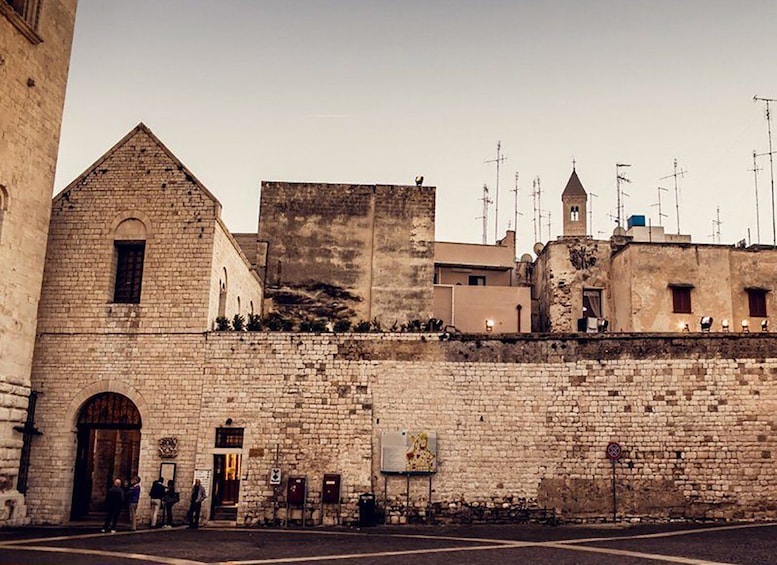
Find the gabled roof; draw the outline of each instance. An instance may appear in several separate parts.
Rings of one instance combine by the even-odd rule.
[[[82,180],[88,176],[119,149],[136,135],[141,132],[145,134],[173,161],[177,168],[185,174],[192,182],[200,190],[217,205],[219,211],[222,205],[218,200],[159,139],[153,133],[144,123],[141,122],[136,126],[81,174],[58,193],[56,195],[53,200],[56,201],[63,195],[79,184]]]
[[[569,179],[565,188],[562,194],[562,198],[572,196],[582,196],[587,197],[587,193],[583,187],[577,175],[575,170],[573,169]]]

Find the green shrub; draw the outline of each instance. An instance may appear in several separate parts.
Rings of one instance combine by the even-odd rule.
[[[232,329],[235,331],[243,331],[245,328],[245,318],[241,313],[236,313],[233,318],[232,323]]]
[[[229,319],[223,316],[216,317],[216,327],[217,331],[227,331],[231,329],[231,324]]]

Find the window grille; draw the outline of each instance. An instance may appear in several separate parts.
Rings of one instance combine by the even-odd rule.
[[[139,303],[140,301],[144,260],[145,242],[116,242],[117,258],[116,277],[114,299],[114,303]]]
[[[216,428],[216,435],[215,448],[242,448],[243,444],[244,428],[222,428]]]

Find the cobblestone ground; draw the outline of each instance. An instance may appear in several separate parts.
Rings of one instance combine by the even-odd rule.
[[[38,564],[45,563],[102,565],[139,564],[202,565],[249,565],[291,563],[346,564],[351,565],[411,563],[425,565],[465,563],[469,565],[514,563],[575,565],[610,564],[624,565],[675,563],[698,565],[740,564],[755,565],[777,563],[777,524],[656,525],[593,527],[571,526],[502,526],[369,528],[361,530],[333,529],[249,529],[217,528],[123,531],[113,534],[104,534],[89,528],[33,528],[0,530],[0,564]]]

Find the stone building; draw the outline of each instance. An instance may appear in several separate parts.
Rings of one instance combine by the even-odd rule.
[[[584,215],[573,221],[575,205],[582,212],[585,190],[574,170],[561,199],[565,215],[563,236],[543,246],[533,266],[532,290],[536,306],[535,331],[546,332],[598,331],[603,320],[607,320],[607,330],[613,332],[662,332],[701,331],[701,317],[712,317],[711,331],[741,331],[741,327],[760,329],[777,306],[774,290],[777,277],[777,250],[761,246],[744,247],[693,243],[688,235],[665,233],[663,227],[644,226],[644,221],[629,221],[629,230],[618,230],[610,240],[597,240],[587,236]]]
[[[295,303],[304,307],[291,310],[298,317],[308,314],[328,320],[347,319],[353,322],[376,320],[384,327],[398,326],[413,320],[427,321],[433,314],[433,280],[435,188],[422,186],[362,185],[274,182],[262,181],[258,235],[259,243],[258,257],[270,297],[276,310]]]
[[[27,514],[23,494],[27,489],[27,447],[34,431],[33,420],[26,424],[30,390],[30,375],[35,338],[37,309],[40,292],[46,241],[76,8],[76,0],[5,0],[0,3],[0,141],[0,265],[4,266],[0,291],[0,526],[24,523]]]
[[[60,485],[62,476],[74,475],[67,486],[67,512],[57,519],[79,518],[100,507],[111,477],[139,474],[149,480],[159,474],[158,439],[177,434],[198,419],[202,401],[203,333],[214,328],[218,319],[261,314],[263,295],[261,281],[220,218],[221,204],[144,125],[140,124],[54,198],[39,311],[38,336],[32,384],[39,397],[40,423],[72,403],[76,414],[45,428],[34,442],[30,489],[53,489],[60,497],[64,491]],[[50,515],[50,508],[38,501],[30,503],[33,514]],[[182,472],[192,473],[193,452],[178,462]],[[149,435],[141,442],[140,428]]]

